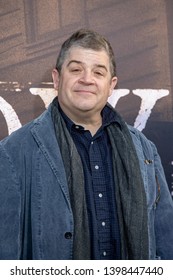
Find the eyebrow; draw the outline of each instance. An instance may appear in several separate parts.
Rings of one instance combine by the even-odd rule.
[[[68,62],[70,63],[67,64],[67,68],[70,64],[74,63],[81,64],[85,64],[83,62],[76,60],[72,60]],[[102,68],[105,69],[106,72],[108,72],[108,70],[106,66],[101,64],[95,64],[94,67]]]

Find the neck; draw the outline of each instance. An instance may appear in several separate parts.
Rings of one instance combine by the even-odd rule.
[[[86,129],[84,130],[89,130],[92,135],[93,136],[98,130],[101,127],[102,123],[102,118],[100,112],[97,114],[92,114],[88,112],[83,112],[79,114],[74,114],[74,111],[71,115],[71,112],[64,110],[64,112],[68,117],[72,121],[77,125],[83,126]]]
[[[92,136],[94,136],[100,127],[101,127],[102,123],[103,122],[98,122],[100,123],[90,124],[80,124],[86,129],[84,130],[89,130]]]
[[[100,114],[98,117],[92,118],[85,115],[85,117],[84,118],[80,117],[81,118],[75,118],[71,117],[70,119],[76,124],[84,127],[86,129],[84,130],[89,130],[92,136],[96,133],[101,126],[102,124],[102,119]]]

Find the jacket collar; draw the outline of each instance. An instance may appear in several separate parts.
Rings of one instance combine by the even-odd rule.
[[[56,177],[57,180],[63,191],[66,197],[67,195],[68,197],[68,202],[69,200],[68,190],[65,171],[59,146],[55,135],[55,131],[52,119],[51,112],[51,105],[49,105],[48,109],[41,115],[36,119],[35,119],[33,127],[31,128],[31,132],[34,138],[47,161]]]

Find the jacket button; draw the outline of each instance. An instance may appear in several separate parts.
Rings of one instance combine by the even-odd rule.
[[[72,233],[70,232],[66,232],[65,235],[66,240],[67,239],[71,239],[72,237]]]

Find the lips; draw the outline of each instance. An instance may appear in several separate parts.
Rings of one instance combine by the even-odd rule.
[[[86,89],[76,89],[78,90],[73,90],[76,92],[82,94],[94,94],[96,93],[92,90]]]

